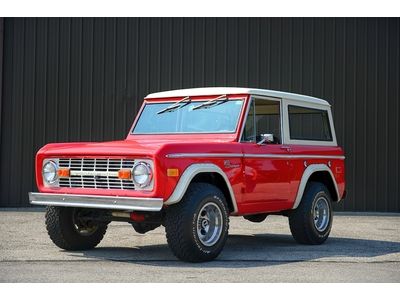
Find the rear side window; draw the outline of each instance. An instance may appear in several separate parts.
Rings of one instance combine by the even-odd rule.
[[[327,141],[332,141],[332,135],[329,120],[328,113],[326,110],[322,110],[309,108],[297,106],[289,105],[288,107],[289,119],[290,139],[297,140],[304,140]]]

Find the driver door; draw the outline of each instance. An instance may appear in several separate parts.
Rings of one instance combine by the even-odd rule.
[[[290,148],[281,144],[282,138],[282,105],[280,99],[274,99],[257,97],[252,98],[241,140],[244,157],[244,182],[243,205],[246,213],[255,213],[271,211],[277,211],[289,208],[290,204],[289,198],[290,170],[291,166],[289,156]],[[273,141],[261,143],[263,134],[273,134]]]

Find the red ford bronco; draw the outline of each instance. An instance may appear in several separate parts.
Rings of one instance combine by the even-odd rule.
[[[36,177],[39,193],[29,193],[30,204],[47,206],[46,225],[50,238],[58,247],[68,250],[82,250],[94,248],[102,239],[110,221],[126,221],[140,234],[164,225],[169,246],[176,257],[185,261],[196,262],[213,260],[220,253],[227,239],[230,216],[241,216],[252,222],[261,222],[270,214],[280,214],[288,217],[291,233],[296,241],[303,244],[322,244],[328,237],[332,224],[332,202],[343,200],[345,193],[345,171],[343,151],[337,144],[330,106],[326,101],[308,96],[268,90],[240,88],[198,88],[155,93],[147,96],[125,140],[99,143],[65,143],[49,144],[40,149],[36,157]]]

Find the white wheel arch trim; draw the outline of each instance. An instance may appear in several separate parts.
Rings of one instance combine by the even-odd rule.
[[[186,191],[193,178],[198,174],[203,173],[217,173],[222,176],[227,186],[232,200],[233,208],[234,209],[233,213],[237,213],[237,205],[234,193],[228,178],[223,170],[214,164],[209,163],[207,164],[193,164],[188,167],[181,176],[172,194],[164,204],[167,205],[171,205],[180,202]]]
[[[305,170],[301,179],[298,190],[296,198],[294,203],[292,209],[296,209],[299,205],[302,199],[304,192],[306,186],[311,175],[316,172],[321,171],[327,171],[330,175],[334,185],[336,193],[336,195],[332,195],[332,197],[336,197],[336,200],[339,200],[339,193],[336,181],[334,176],[332,172],[328,166],[324,164],[310,164]]]

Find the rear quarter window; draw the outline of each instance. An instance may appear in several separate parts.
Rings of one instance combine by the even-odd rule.
[[[332,141],[332,134],[327,110],[322,110],[311,108],[289,105],[288,107],[289,121],[290,139],[295,140],[301,140],[324,141]]]

